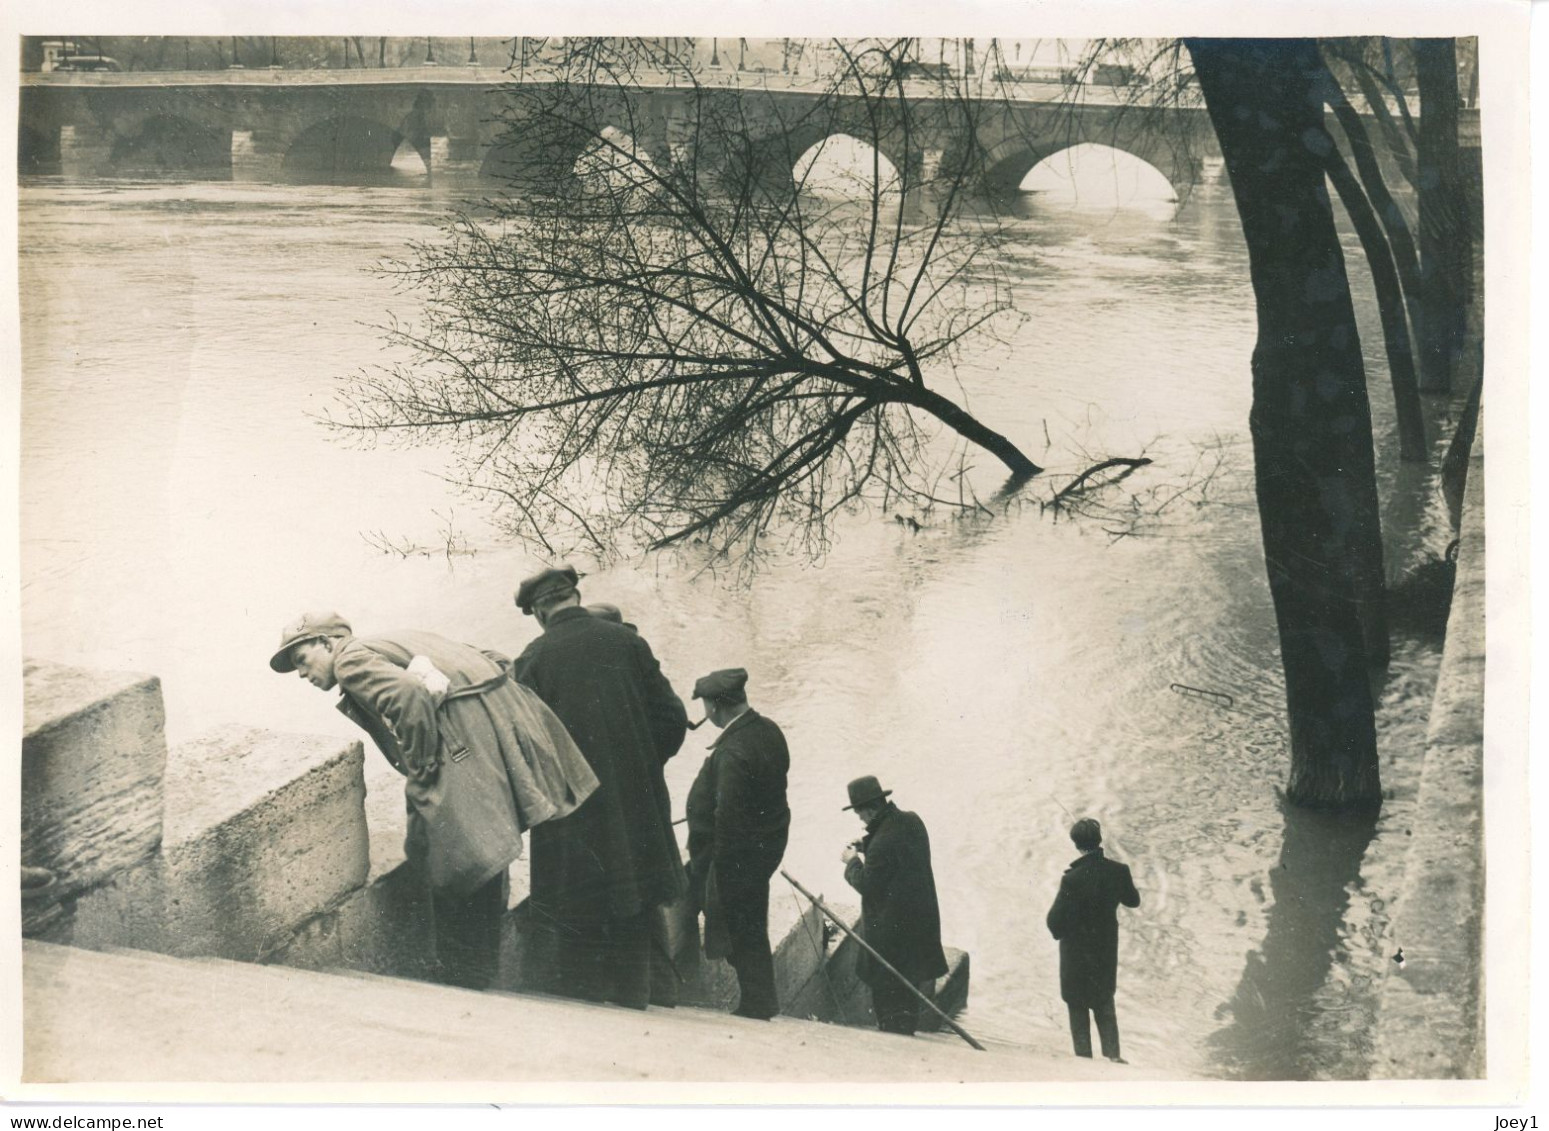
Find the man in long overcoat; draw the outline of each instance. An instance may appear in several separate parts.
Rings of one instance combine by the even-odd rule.
[[[1077,1056],[1092,1057],[1089,1013],[1095,1018],[1104,1057],[1122,1063],[1115,1004],[1118,939],[1117,906],[1138,907],[1141,900],[1127,865],[1104,857],[1100,824],[1095,819],[1084,818],[1074,824],[1069,834],[1081,854],[1066,870],[1045,922],[1054,938],[1059,941],[1061,994],[1067,1005],[1074,1050]]]
[[[787,801],[788,747],[780,727],[750,707],[744,691],[748,673],[740,668],[715,671],[697,681],[692,696],[704,701],[708,720],[721,729],[688,794],[685,810],[688,824],[689,874],[695,906],[704,911],[704,952],[709,958],[727,958],[737,975],[740,994],[736,1015],[767,1020],[779,1011],[768,931],[769,882],[784,855],[791,816]]]
[[[927,831],[917,814],[899,809],[873,775],[849,782],[849,808],[865,823],[866,833],[858,845],[847,846],[842,855],[846,881],[862,895],[861,936],[889,963],[922,992],[948,969],[940,937],[940,918]],[[863,950],[857,961],[857,974],[869,987],[879,1030],[913,1035],[918,1025],[919,998]]]
[[[687,730],[687,713],[645,640],[627,627],[593,615],[581,606],[574,569],[549,569],[524,581],[516,594],[519,608],[536,616],[544,631],[516,660],[513,674],[542,698],[563,722],[601,782],[595,795],[571,815],[533,830],[531,915],[554,938],[556,990],[567,995],[645,1008],[651,999],[652,918],[655,909],[684,895],[688,885],[673,827],[663,764],[679,750]]]
[[[534,693],[510,680],[503,658],[424,631],[402,630],[360,639],[336,613],[308,614],[286,628],[270,664],[276,672],[295,672],[321,690],[341,689],[338,709],[368,732],[390,763],[404,776],[408,823],[405,854],[428,882],[440,978],[453,984],[486,989],[495,975],[501,918],[506,910],[508,865],[521,854],[521,832],[572,814],[593,792],[599,783],[561,722]]]

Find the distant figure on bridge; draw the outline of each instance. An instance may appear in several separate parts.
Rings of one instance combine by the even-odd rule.
[[[787,799],[788,749],[781,728],[749,706],[745,691],[747,672],[739,668],[715,671],[696,681],[692,697],[703,700],[709,721],[721,729],[688,794],[685,809],[688,826],[689,874],[694,906],[704,912],[704,953],[711,958],[726,958],[737,974],[740,996],[735,1015],[767,1020],[779,1012],[768,929],[769,883],[785,852],[790,821]]]
[[[509,679],[506,659],[424,631],[404,630],[360,639],[337,613],[312,613],[286,627],[269,666],[278,673],[295,672],[321,690],[341,689],[338,709],[367,732],[394,768],[404,775],[408,817],[405,851],[411,865],[423,871],[430,888],[435,942],[441,980],[468,988],[487,989],[496,974],[501,924],[507,904],[507,868],[521,853],[521,832],[569,815],[597,790],[598,781],[561,722],[536,694]]]
[[[843,849],[846,882],[862,895],[861,937],[922,993],[928,993],[931,983],[949,970],[940,939],[940,919],[928,834],[921,819],[888,800],[892,791],[883,790],[875,776],[864,776],[848,783],[849,806],[865,824],[865,837]],[[868,986],[880,1030],[912,1036],[918,1025],[919,999],[897,978],[863,950],[857,957],[857,974]]]
[[[1061,994],[1067,1005],[1075,1055],[1092,1057],[1089,1013],[1095,1017],[1104,1057],[1123,1064],[1115,1007],[1118,940],[1117,906],[1138,907],[1141,902],[1128,866],[1104,857],[1100,824],[1093,818],[1082,818],[1071,827],[1070,837],[1081,854],[1065,871],[1056,898],[1045,920],[1049,930],[1059,943]]]
[[[576,570],[566,567],[547,569],[522,581],[514,600],[523,613],[535,616],[543,630],[514,663],[513,674],[538,694],[565,724],[601,783],[594,797],[570,816],[533,830],[531,907],[534,921],[547,929],[556,943],[556,991],[567,995],[643,1009],[653,1000],[665,1005],[676,1001],[676,986],[652,955],[665,952],[658,931],[658,909],[687,893],[687,881],[675,834],[662,766],[680,749],[687,730],[687,713],[644,638],[621,624],[593,614],[580,604]]]

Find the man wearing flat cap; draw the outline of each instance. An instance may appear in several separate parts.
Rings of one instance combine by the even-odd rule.
[[[1106,858],[1101,847],[1102,833],[1098,820],[1082,817],[1070,829],[1071,840],[1081,854],[1064,872],[1056,898],[1046,918],[1046,925],[1059,944],[1061,996],[1067,1004],[1074,1051],[1077,1056],[1092,1057],[1089,1014],[1096,1020],[1103,1056],[1123,1064],[1115,1006],[1118,941],[1117,906],[1138,907],[1141,901],[1128,865]]]
[[[555,943],[554,990],[567,995],[644,1009],[651,1000],[654,910],[683,896],[688,884],[672,824],[663,764],[679,750],[687,730],[687,714],[644,638],[624,625],[593,615],[580,604],[577,573],[569,566],[545,570],[523,581],[516,595],[517,606],[537,619],[543,630],[514,663],[513,674],[542,698],[563,722],[601,782],[596,794],[569,817],[535,828],[531,843],[533,922],[544,925]]]
[[[313,613],[286,627],[269,666],[278,673],[295,672],[322,691],[341,690],[338,709],[370,735],[389,762],[404,776],[408,821],[405,851],[430,888],[439,977],[450,984],[482,989],[493,982],[498,956],[501,919],[506,910],[508,866],[521,854],[521,832],[568,816],[592,795],[599,782],[558,718],[534,693],[510,680],[505,659],[427,632],[404,629],[364,638],[354,636],[347,621],[332,613]]]
[[[695,682],[693,697],[704,701],[707,719],[721,729],[688,794],[685,810],[688,824],[689,876],[694,904],[704,912],[704,950],[707,957],[728,959],[737,976],[740,994],[736,1015],[767,1020],[779,1012],[768,929],[769,882],[784,855],[791,818],[786,796],[789,753],[781,728],[749,706],[745,691],[747,672],[741,668],[715,671]]]
[[[862,895],[861,937],[914,986],[927,996],[934,980],[946,973],[948,968],[941,942],[940,919],[928,833],[917,814],[899,809],[874,776],[865,776],[848,783],[849,809],[866,825],[865,837],[842,852],[846,881]],[[864,950],[857,958],[857,976],[869,986],[879,1030],[912,1036],[918,1025],[919,998]]]

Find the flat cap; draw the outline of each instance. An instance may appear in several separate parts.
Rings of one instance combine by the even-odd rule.
[[[545,598],[573,591],[576,587],[580,576],[574,568],[567,565],[559,567],[546,569],[523,580],[515,595],[515,603],[525,615],[531,615],[534,603]]]
[[[282,630],[280,646],[269,662],[273,671],[281,673],[293,672],[295,668],[290,657],[290,649],[301,641],[323,637],[343,637],[351,634],[351,625],[335,612],[315,612],[304,614]]]
[[[745,669],[735,668],[718,670],[698,679],[694,686],[692,697],[698,699],[709,699],[726,697],[741,698],[749,675]]]

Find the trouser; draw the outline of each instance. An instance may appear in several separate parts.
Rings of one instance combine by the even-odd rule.
[[[918,1027],[920,1004],[919,998],[901,981],[880,970],[878,981],[870,984],[871,999],[879,1030],[906,1035],[913,1035]],[[930,980],[916,984],[922,993]]]
[[[475,989],[487,989],[493,984],[498,967],[502,918],[507,908],[509,882],[505,870],[465,897],[431,891],[432,922],[437,965],[437,980],[446,984]]]
[[[653,974],[652,911],[647,911],[625,918],[591,917],[565,920],[557,925],[554,990],[561,995],[589,1000],[612,1002],[632,1008],[645,1009],[651,1000]]]
[[[720,884],[719,894],[730,946],[728,960],[737,975],[740,994],[736,1013],[744,1016],[767,1019],[779,1012],[768,932],[769,881],[767,877]]]
[[[1120,1058],[1120,1041],[1114,999],[1110,997],[1105,1000],[1087,1006],[1067,1003],[1072,1037],[1075,1054],[1082,1057],[1092,1057],[1092,1047],[1088,1015],[1089,1011],[1096,1021],[1103,1056],[1110,1059]]]

